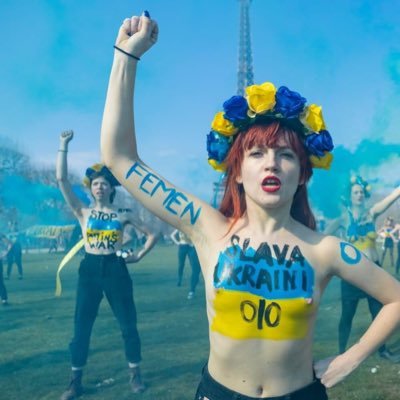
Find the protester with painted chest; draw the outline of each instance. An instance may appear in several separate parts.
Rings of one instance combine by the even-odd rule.
[[[320,107],[314,104],[307,105],[303,97],[285,87],[277,88],[270,82],[246,87],[246,96],[234,96],[224,103],[224,111],[215,115],[207,141],[209,162],[215,169],[226,172],[226,188],[219,210],[174,186],[142,161],[137,152],[132,102],[136,71],[140,57],[157,42],[158,24],[147,16],[124,19],[117,37],[103,120],[101,143],[103,159],[112,172],[134,197],[160,218],[186,234],[197,248],[205,283],[209,326],[210,353],[195,399],[200,400],[266,399],[317,400],[327,399],[326,389],[344,379],[390,335],[400,321],[400,284],[381,269],[377,268],[352,245],[333,237],[325,237],[315,231],[315,220],[308,204],[307,184],[312,174],[312,167],[328,168],[332,158],[332,139],[325,126]],[[384,304],[379,317],[355,346],[339,356],[313,363],[312,346],[315,318],[321,295],[334,274],[364,289]]]
[[[116,251],[115,247],[118,242],[120,248],[121,247],[122,233],[123,227],[121,223],[121,215],[116,212],[109,212],[99,211],[92,209],[87,219],[86,232],[87,243],[90,249],[102,249]]]
[[[91,332],[101,300],[105,295],[119,324],[124,338],[125,354],[129,367],[131,389],[135,394],[146,390],[141,378],[139,365],[141,358],[141,344],[136,325],[136,310],[133,297],[132,281],[126,266],[127,262],[137,262],[155,245],[157,234],[134,216],[131,210],[114,207],[113,203],[119,183],[105,166],[101,164],[97,164],[87,169],[84,184],[90,191],[93,198],[93,207],[84,205],[73,190],[68,180],[67,167],[67,157],[68,145],[73,137],[73,131],[68,131],[61,134],[57,162],[57,178],[62,192],[66,201],[79,221],[82,231],[85,250],[85,256],[80,265],[74,325],[74,336],[70,344],[72,371],[72,375],[70,385],[60,398],[64,400],[72,400],[82,395],[83,391],[81,380],[84,367],[87,361]],[[118,256],[123,244],[123,233],[126,225],[131,225],[147,235],[147,240],[141,250],[125,259]]]
[[[212,306],[215,310],[215,316],[211,324],[211,329],[232,338],[239,339],[262,338],[278,340],[304,338],[308,332],[308,316],[312,315],[315,310],[312,301],[314,289],[314,270],[304,257],[299,246],[271,244],[264,242],[259,245],[257,249],[251,247],[250,238],[245,238],[241,246],[239,237],[235,235],[231,237],[231,246],[219,255],[218,262],[214,269],[213,284],[215,291],[215,297]]]
[[[379,259],[376,243],[377,234],[375,224],[378,217],[383,213],[400,198],[400,187],[396,188],[387,196],[371,206],[366,202],[371,195],[371,186],[360,176],[352,176],[343,199],[344,200],[345,210],[341,216],[331,222],[326,229],[326,233],[333,234],[340,228],[344,228],[347,240],[378,266],[382,266]],[[372,320],[377,317],[382,305],[379,301],[364,291],[347,282],[342,280],[341,283],[341,314],[338,331],[339,347],[339,352],[344,354],[350,336],[353,320],[360,300],[366,298],[368,305]],[[400,354],[393,354],[384,343],[378,348],[378,354],[383,358],[392,362],[396,363],[400,361]]]

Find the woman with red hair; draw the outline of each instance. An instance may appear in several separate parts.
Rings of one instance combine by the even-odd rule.
[[[234,96],[224,103],[224,110],[215,116],[207,142],[210,164],[216,169],[227,173],[226,191],[219,210],[174,186],[142,161],[137,152],[133,113],[133,96],[136,71],[140,57],[157,42],[158,24],[145,14],[124,20],[117,37],[102,126],[101,148],[104,161],[124,187],[153,213],[186,234],[196,247],[205,283],[207,314],[209,322],[210,354],[196,393],[195,400],[267,399],[284,400],[327,400],[326,389],[341,381],[374,351],[396,328],[400,321],[400,284],[382,269],[378,268],[350,244],[333,237],[326,237],[314,231],[315,221],[307,201],[307,183],[311,176],[313,167],[328,167],[331,160],[332,140],[325,127],[320,108],[314,104],[308,105],[303,97],[285,87],[276,88],[268,82],[246,88],[246,97]],[[337,275],[366,291],[384,304],[377,318],[358,343],[340,355],[314,363],[312,353],[313,334],[316,316],[322,294],[331,277]]]

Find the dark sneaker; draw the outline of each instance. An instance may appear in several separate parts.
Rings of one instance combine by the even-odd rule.
[[[393,363],[399,363],[400,361],[400,355],[399,353],[395,354],[390,351],[386,349],[385,351],[379,352],[379,356]]]
[[[74,400],[81,396],[83,393],[83,389],[81,381],[82,379],[82,371],[73,371],[72,374],[71,381],[67,389],[62,395],[59,400]]]
[[[7,300],[2,300],[2,305],[5,306],[9,306],[10,305]]]
[[[131,391],[134,393],[141,393],[145,391],[146,387],[142,381],[141,376],[140,368],[139,366],[137,367],[129,368],[129,375],[130,377],[129,382],[131,387]]]

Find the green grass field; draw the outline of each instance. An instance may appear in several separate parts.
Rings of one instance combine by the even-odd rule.
[[[158,246],[139,264],[130,266],[134,282],[135,298],[138,315],[143,357],[142,369],[144,378],[149,387],[145,394],[135,395],[129,392],[127,370],[119,328],[105,300],[102,304],[93,330],[89,360],[85,373],[84,382],[87,392],[81,399],[112,400],[136,399],[149,400],[192,400],[200,377],[201,368],[207,360],[208,350],[208,336],[203,285],[201,281],[195,298],[191,301],[186,300],[189,281],[189,265],[185,272],[185,283],[181,288],[176,287],[176,248]],[[69,359],[68,344],[71,339],[78,263],[80,258],[75,259],[62,272],[63,294],[61,298],[54,298],[55,277],[57,266],[63,255],[43,254],[24,255],[25,280],[17,281],[15,269],[11,280],[6,281],[11,307],[0,307],[0,400],[57,400],[64,390],[69,378]],[[400,364],[392,364],[373,355],[344,382],[329,391],[330,400],[398,400],[400,396]],[[337,350],[337,328],[339,317],[339,282],[335,279],[329,286],[325,294],[318,317],[314,351],[316,359],[333,355]],[[369,324],[369,314],[365,301],[361,301],[354,321],[351,342],[355,342]],[[400,332],[389,341],[390,349],[400,350]],[[379,366],[377,374],[371,373],[371,368]],[[111,377],[114,381],[109,385],[103,382]]]

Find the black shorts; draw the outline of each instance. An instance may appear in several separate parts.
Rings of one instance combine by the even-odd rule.
[[[394,242],[392,238],[390,237],[386,237],[384,240],[383,248],[384,246],[384,248],[388,248],[392,249],[394,246]]]
[[[328,399],[325,386],[319,380],[315,378],[313,382],[306,386],[291,393],[285,395],[270,397],[256,398],[247,396],[231,390],[214,380],[209,373],[206,365],[203,370],[203,375],[197,390],[195,400],[326,400]]]

